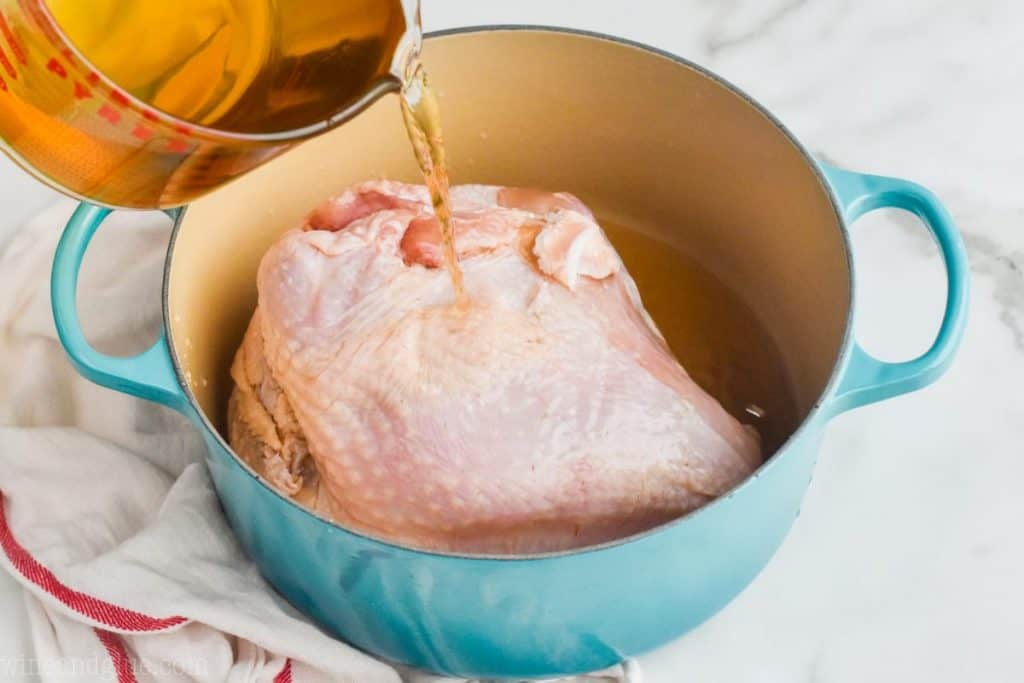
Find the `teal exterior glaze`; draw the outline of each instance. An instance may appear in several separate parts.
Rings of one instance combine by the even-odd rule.
[[[266,578],[286,599],[329,632],[374,655],[439,673],[474,678],[545,678],[601,669],[666,643],[707,620],[747,586],[772,557],[795,520],[812,473],[825,423],[838,412],[919,388],[934,380],[949,366],[965,325],[968,272],[964,247],[949,216],[929,191],[906,181],[854,173],[819,163],[815,168],[827,182],[839,215],[845,223],[872,209],[891,206],[916,212],[939,242],[948,273],[948,301],[939,334],[931,349],[917,360],[887,364],[871,358],[848,336],[828,389],[796,434],[746,482],[703,508],[644,534],[580,551],[511,557],[466,556],[413,550],[344,529],[309,512],[269,487],[234,455],[188,394],[165,334],[146,352],[126,360],[99,354],[84,340],[75,309],[75,287],[85,248],[109,210],[82,204],[71,219],[56,252],[52,281],[53,314],[61,340],[78,371],[96,383],[169,406],[185,414],[204,436],[208,467],[231,527]]]
[[[167,405],[181,411],[186,410],[188,403],[175,376],[165,335],[162,330],[158,339],[149,349],[133,357],[114,357],[99,353],[88,344],[81,330],[76,307],[76,290],[82,260],[90,241],[103,220],[111,213],[110,209],[81,202],[69,221],[57,247],[51,274],[51,300],[58,336],[77,371],[92,382],[122,392]],[[172,209],[165,211],[172,220],[177,220],[180,209]]]
[[[966,324],[969,281],[969,268],[965,247],[951,217],[933,193],[921,186],[906,180],[852,172],[824,164],[819,164],[840,204],[847,224],[877,208],[897,208],[916,214],[936,240],[945,264],[947,279],[947,301],[937,337],[929,349],[916,359],[897,363],[878,361],[854,341],[842,379],[831,402],[832,411],[839,412],[918,389],[934,381],[948,368],[960,343]]]

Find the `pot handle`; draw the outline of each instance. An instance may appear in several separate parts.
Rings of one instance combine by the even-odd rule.
[[[80,374],[96,384],[172,407],[180,412],[186,412],[188,403],[175,374],[164,329],[152,346],[140,354],[130,357],[114,357],[97,352],[85,338],[81,329],[76,304],[76,291],[81,264],[90,241],[103,220],[110,214],[112,210],[82,202],[77,208],[68,223],[56,249],[51,276],[51,302],[54,319],[59,338],[73,365]],[[164,210],[173,219],[177,218],[177,209]]]
[[[885,362],[872,357],[854,340],[851,352],[831,400],[833,414],[916,390],[938,379],[949,367],[962,338],[966,322],[969,279],[969,268],[965,247],[950,215],[936,197],[926,188],[906,180],[852,172],[822,163],[821,167],[838,198],[848,225],[869,211],[881,208],[897,208],[909,211],[918,216],[937,242],[944,261],[947,279],[947,297],[944,314],[937,336],[929,349],[919,357],[903,362]]]

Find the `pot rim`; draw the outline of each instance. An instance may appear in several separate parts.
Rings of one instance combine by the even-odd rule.
[[[473,553],[435,550],[403,545],[384,538],[342,525],[302,505],[278,490],[238,455],[210,420],[192,392],[180,363],[170,325],[169,300],[169,285],[176,241],[188,207],[184,205],[177,210],[166,256],[162,281],[162,312],[170,358],[176,377],[191,409],[223,450],[266,490],[311,519],[370,542],[413,554],[464,560],[514,562],[554,559],[610,550],[642,540],[668,530],[725,503],[766,473],[783,456],[785,451],[815,425],[820,417],[830,417],[824,411],[829,397],[837,385],[850,353],[855,296],[854,291],[852,249],[844,213],[835,191],[812,155],[788,128],[766,108],[740,88],[708,69],[675,54],[640,42],[594,31],[556,26],[525,24],[486,24],[432,31],[423,35],[425,40],[462,34],[513,31],[565,34],[610,42],[641,50],[695,71],[739,97],[772,124],[803,157],[828,197],[837,221],[847,268],[848,291],[847,310],[842,338],[828,381],[800,423],[779,447],[755,471],[729,490],[702,506],[652,528],[624,537],[584,547],[548,552],[511,554]]]

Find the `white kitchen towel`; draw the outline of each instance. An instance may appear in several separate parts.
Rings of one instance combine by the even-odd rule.
[[[243,553],[226,524],[202,460],[202,443],[190,424],[173,411],[93,385],[75,373],[57,340],[49,305],[49,273],[53,250],[74,204],[68,201],[49,209],[14,235],[0,254],[0,563],[24,588],[34,653],[1,653],[45,681],[82,680],[220,682],[224,681],[394,683],[444,680],[397,669],[324,634],[273,591]],[[121,355],[140,351],[151,343],[160,328],[160,280],[170,227],[162,213],[117,212],[100,229],[86,257],[79,286],[79,309],[87,338],[102,351]],[[576,679],[582,681],[639,681],[639,672],[632,665]]]

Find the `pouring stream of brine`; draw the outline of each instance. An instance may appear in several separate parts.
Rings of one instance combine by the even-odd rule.
[[[449,199],[449,184],[441,126],[439,105],[435,93],[430,86],[423,66],[418,58],[412,60],[407,70],[407,75],[400,94],[402,112],[406,129],[415,152],[416,159],[423,174],[431,197],[432,204],[440,226],[444,259],[453,284],[456,304],[461,307],[469,302],[463,286],[463,274],[459,265],[455,244],[454,228]]]

